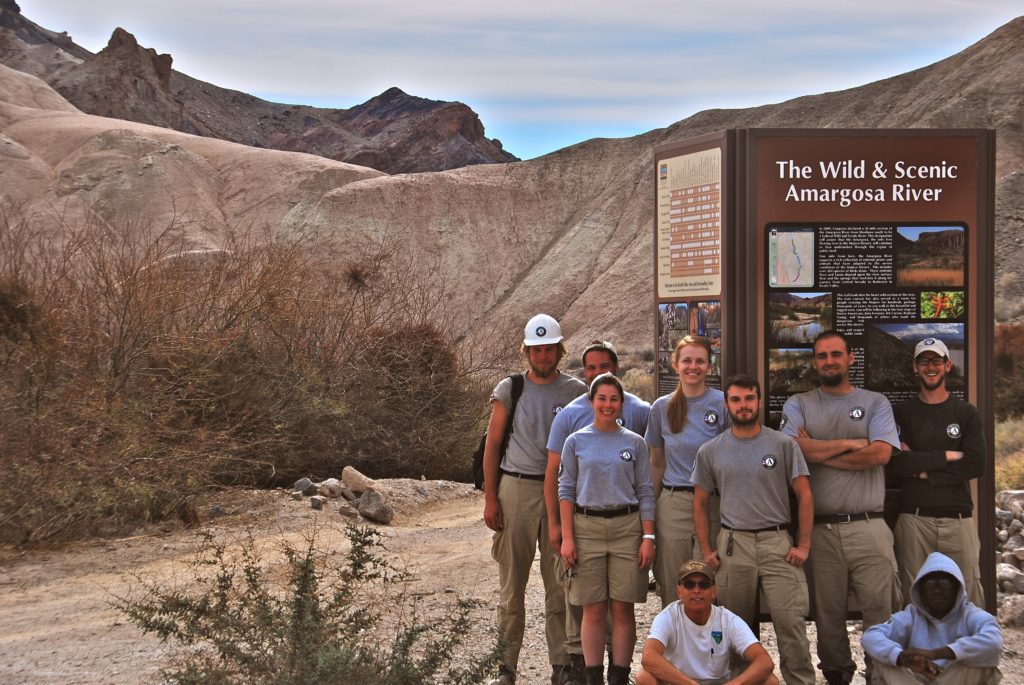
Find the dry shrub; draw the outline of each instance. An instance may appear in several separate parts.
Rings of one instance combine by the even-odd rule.
[[[657,397],[653,375],[647,371],[637,367],[626,370],[622,377],[623,386],[625,390],[649,402],[653,402]]]
[[[458,347],[438,269],[414,261],[389,242],[369,246],[345,260],[327,240],[302,238],[285,243],[252,229],[223,236],[221,250],[198,249],[188,238],[196,228],[173,221],[159,231],[135,223],[37,226],[9,207],[1,207],[0,226],[0,466],[8,478],[0,500],[0,537],[10,542],[32,542],[120,532],[141,522],[174,516],[198,490],[227,484],[266,485],[288,483],[305,474],[326,478],[350,463],[375,476],[466,477],[487,389]]]

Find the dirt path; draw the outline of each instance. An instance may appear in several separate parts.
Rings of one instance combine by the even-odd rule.
[[[0,684],[106,684],[129,685],[154,682],[168,648],[155,639],[143,636],[109,605],[113,596],[125,594],[134,583],[132,573],[164,583],[181,582],[187,577],[187,563],[197,548],[194,531],[155,531],[126,539],[77,544],[59,550],[23,552],[0,548]],[[440,482],[387,481],[398,513],[392,525],[383,527],[388,551],[417,576],[408,589],[422,602],[451,601],[455,596],[480,599],[485,605],[474,616],[482,630],[492,625],[497,583],[497,568],[490,558],[490,534],[481,521],[482,498],[467,485]],[[312,511],[306,502],[295,502],[278,492],[223,492],[199,510],[206,513],[216,506],[226,514],[212,519],[207,528],[220,540],[239,540],[250,529],[257,542],[273,550],[283,538],[299,545],[315,526],[320,546],[340,554],[346,545],[343,530],[347,520],[337,514],[335,504],[328,513]],[[521,665],[520,685],[544,684],[549,674],[542,628],[543,594],[537,568],[529,586],[527,635]],[[1004,661],[1004,684],[1024,683],[1020,644],[1024,644],[1024,631],[1007,631],[1008,652]],[[639,629],[642,635],[659,607],[653,592],[646,605],[637,606]],[[766,629],[764,642],[774,653],[773,636]]]

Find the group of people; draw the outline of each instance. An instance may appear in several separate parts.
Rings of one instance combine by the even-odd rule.
[[[612,344],[595,340],[582,351],[583,382],[557,370],[566,352],[558,321],[541,313],[527,323],[522,350],[528,364],[518,396],[511,376],[495,387],[484,455],[485,524],[494,531],[492,553],[499,566],[498,626],[504,650],[495,685],[514,684],[525,627],[525,588],[538,547],[545,592],[545,624],[552,685],[603,683],[606,646],[609,685],[627,684],[636,638],[634,603],[646,601],[651,569],[663,607],[645,643],[637,685],[664,683],[776,683],[773,661],[751,632],[760,608],[768,610],[777,636],[781,671],[785,683],[815,683],[805,622],[811,608],[805,565],[812,579],[819,667],[829,685],[851,682],[855,669],[845,622],[852,609],[863,616],[865,659],[877,682],[997,683],[1001,639],[995,619],[982,610],[978,540],[969,485],[984,469],[987,448],[977,410],[947,392],[944,378],[953,368],[946,345],[932,337],[917,344],[912,364],[921,386],[919,395],[894,409],[883,395],[852,386],[849,371],[855,357],[842,333],[827,330],[814,341],[813,362],[821,387],[788,398],[778,432],[761,424],[762,391],[756,378],[740,374],[726,380],[721,391],[706,385],[713,354],[708,339],[686,335],[675,347],[671,363],[680,378],[676,390],[650,405],[625,390],[617,377],[618,357]],[[887,477],[900,494],[894,534],[883,517]],[[911,606],[894,615],[905,595]]]

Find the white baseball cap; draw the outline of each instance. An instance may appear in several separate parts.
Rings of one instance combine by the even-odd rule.
[[[524,344],[527,346],[532,346],[552,344],[556,344],[562,340],[562,336],[558,322],[552,317],[545,314],[538,314],[533,317],[527,322],[524,332]]]
[[[940,339],[928,337],[917,343],[914,354],[915,359],[920,356],[923,352],[933,352],[946,359],[950,358],[947,346]]]

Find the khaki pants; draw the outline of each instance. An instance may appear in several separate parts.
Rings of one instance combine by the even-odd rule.
[[[680,567],[686,562],[694,558],[701,559],[699,547],[696,542],[693,519],[693,492],[673,491],[663,489],[657,501],[655,524],[657,551],[654,564],[654,573],[663,608],[677,599],[676,586]],[[709,505],[710,541],[716,540],[720,526],[719,497],[712,494]]]
[[[896,558],[899,569],[902,593],[904,598],[909,601],[912,583],[927,557],[931,552],[939,552],[951,558],[960,569],[965,581],[965,589],[971,602],[984,609],[984,600],[979,568],[980,544],[974,519],[970,517],[956,518],[939,518],[903,513],[898,518],[894,532],[896,547]]]
[[[835,524],[814,524],[810,556],[817,631],[817,651],[822,672],[826,674],[842,674],[847,683],[851,681],[856,668],[852,657],[846,626],[848,610],[848,592],[852,589],[863,618],[863,629],[887,621],[893,612],[901,606],[897,566],[893,551],[893,535],[882,518]]]
[[[550,664],[555,665],[567,665],[570,660],[565,648],[565,600],[564,587],[558,576],[558,555],[551,547],[548,536],[546,509],[543,497],[543,482],[505,476],[500,482],[498,495],[504,520],[504,528],[493,535],[492,556],[499,566],[499,601],[497,609],[497,622],[500,635],[505,642],[502,665],[511,670],[516,670],[525,630],[525,590],[538,545],[540,549],[540,568],[545,589],[545,628]]]
[[[872,685],[998,685],[1003,677],[998,668],[977,668],[955,663],[950,664],[938,677],[930,681],[906,668],[891,666],[875,663],[873,668]]]
[[[806,630],[806,618],[809,612],[809,595],[804,571],[787,563],[784,557],[793,543],[787,531],[750,532],[732,531],[723,528],[719,534],[717,546],[721,563],[716,579],[718,602],[753,626],[756,622],[756,612],[759,587],[763,591],[777,636],[783,680],[789,685],[814,685],[815,677]],[[733,538],[732,555],[725,555],[730,534]]]

